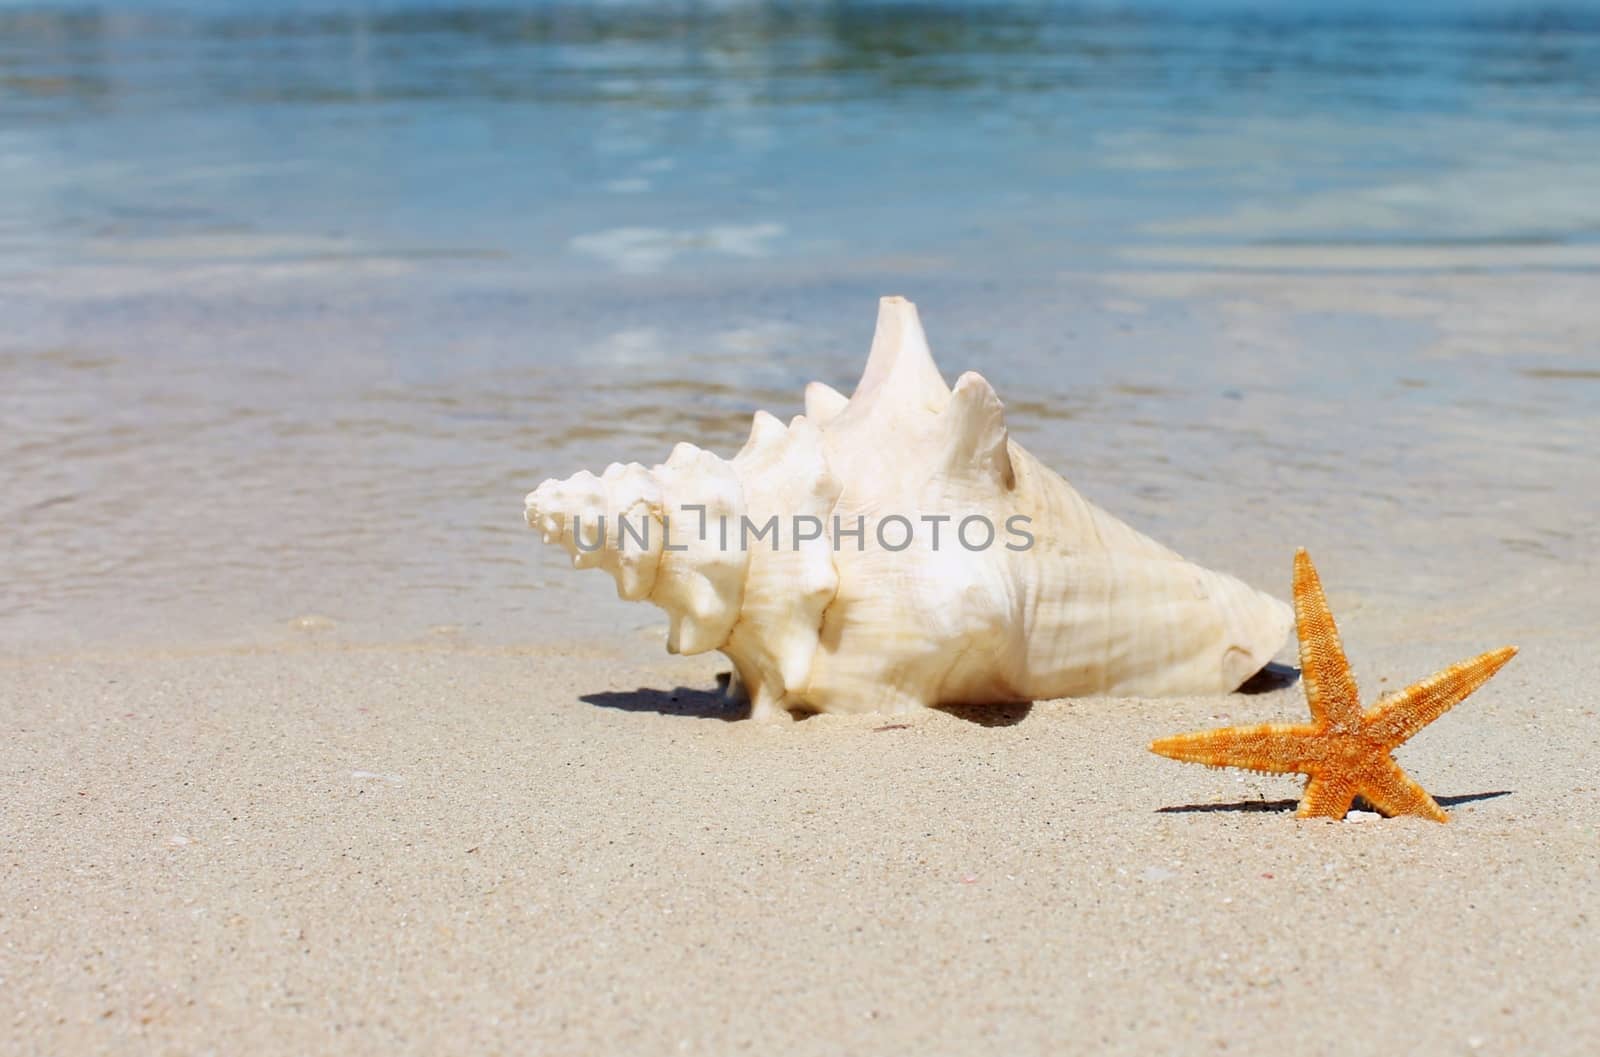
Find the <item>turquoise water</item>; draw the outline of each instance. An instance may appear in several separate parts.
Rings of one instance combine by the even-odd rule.
[[[1105,264],[1126,247],[1153,244],[1558,243],[1593,240],[1600,220],[1600,6],[1304,4],[783,3],[450,5],[421,3],[252,4],[241,1],[191,5],[0,5],[0,221],[9,267],[76,258],[85,239],[213,239],[228,236],[337,240],[337,246],[279,248],[280,255],[346,251],[497,260],[522,274],[546,277],[662,272],[824,274],[842,262],[925,256],[998,274]]]
[[[258,4],[0,4],[0,461],[1,581],[14,589],[0,632],[11,643],[255,636],[309,612],[386,636],[457,623],[475,634],[534,634],[553,610],[615,617],[602,582],[557,605],[573,576],[520,525],[521,495],[545,477],[620,459],[659,460],[676,439],[734,451],[756,406],[790,415],[811,377],[849,389],[865,352],[877,295],[903,292],[919,302],[946,374],[980,368],[1008,401],[1015,433],[1104,504],[1184,550],[1271,587],[1284,578],[1290,546],[1325,532],[1376,558],[1369,586],[1400,591],[1394,571],[1434,538],[1464,547],[1461,564],[1585,562],[1595,500],[1600,172],[1600,5],[1134,3]],[[1416,593],[1446,592],[1453,565],[1441,563]],[[1440,497],[1440,519],[1410,509],[1416,491]]]

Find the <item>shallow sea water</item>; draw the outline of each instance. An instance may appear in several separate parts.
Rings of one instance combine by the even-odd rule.
[[[1314,15],[1263,4],[796,3],[628,4],[245,4],[0,5],[0,649],[19,651],[117,643],[169,646],[275,640],[311,614],[353,639],[446,635],[511,642],[590,634],[625,642],[654,612],[613,602],[604,577],[574,574],[521,523],[522,495],[544,478],[619,460],[659,461],[679,439],[731,454],[758,406],[787,417],[812,377],[848,390],[863,363],[879,294],[916,299],[946,376],[980,369],[1006,399],[1015,435],[1094,499],[1192,557],[1284,592],[1293,546],[1308,544],[1351,609],[1397,635],[1492,625],[1508,634],[1592,625],[1600,446],[1600,5],[1317,5]]]

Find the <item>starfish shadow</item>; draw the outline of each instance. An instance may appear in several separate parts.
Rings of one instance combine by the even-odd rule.
[[[1479,793],[1437,797],[1436,802],[1446,808],[1462,804],[1492,799],[1512,795],[1513,790],[1498,790]]]
[[[1298,806],[1298,799],[1272,800],[1254,800],[1208,804],[1195,804],[1164,807],[1157,809],[1157,813],[1271,812],[1293,812]]]
[[[1235,802],[1170,806],[1157,809],[1157,813],[1269,812],[1292,812],[1298,807],[1299,799],[1270,800],[1260,799]],[[1478,793],[1436,797],[1436,802],[1444,808],[1511,795],[1511,789]],[[1375,810],[1358,797],[1355,803],[1355,809],[1371,811]]]

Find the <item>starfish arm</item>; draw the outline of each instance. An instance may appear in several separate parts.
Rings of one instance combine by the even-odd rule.
[[[1306,737],[1313,731],[1310,727],[1281,724],[1255,725],[1178,735],[1157,740],[1149,745],[1152,752],[1176,760],[1200,763],[1216,767],[1234,767],[1269,773],[1293,773],[1301,771],[1306,747]]]
[[[1359,792],[1370,805],[1386,817],[1418,816],[1441,822],[1448,822],[1449,816],[1425,790],[1406,774],[1392,758],[1383,770],[1361,782]]]
[[[1341,775],[1326,776],[1320,775],[1311,778],[1308,782],[1296,812],[1298,818],[1320,817],[1342,819],[1347,814],[1356,792],[1354,784],[1348,777]]]
[[[1480,687],[1517,653],[1515,647],[1505,647],[1451,666],[1416,684],[1378,705],[1364,719],[1365,735],[1389,749],[1401,744]]]
[[[1318,724],[1326,722],[1337,729],[1353,726],[1361,715],[1359,695],[1317,572],[1307,552],[1302,548],[1295,553],[1293,591],[1303,683],[1311,713]]]

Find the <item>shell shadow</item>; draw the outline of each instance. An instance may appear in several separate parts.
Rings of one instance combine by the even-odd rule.
[[[670,690],[642,687],[632,691],[605,691],[580,695],[580,700],[591,705],[628,712],[651,712],[672,716],[715,719],[731,722],[748,718],[750,711],[749,702],[731,699],[719,690],[705,690],[680,687]]]
[[[1299,799],[1269,800],[1263,799],[1223,803],[1170,806],[1159,808],[1155,813],[1268,812],[1292,812],[1298,807]],[[1441,807],[1449,808],[1457,805],[1512,795],[1511,789],[1478,793],[1435,797],[1436,801]],[[1363,810],[1374,810],[1358,796],[1356,806]]]
[[[730,698],[723,689],[707,690],[680,687],[670,690],[642,687],[632,691],[601,691],[580,695],[579,700],[594,706],[628,712],[651,712],[663,715],[715,719],[731,722],[750,718],[750,702]],[[965,721],[986,727],[1006,727],[1020,723],[1032,710],[1032,702],[994,705],[955,705],[939,706],[939,710]],[[793,716],[797,723],[811,717],[807,712]]]
[[[961,704],[945,704],[932,706],[937,710],[959,719],[985,727],[1010,727],[1022,722],[1033,709],[1033,701],[975,705]]]
[[[1237,688],[1236,692],[1246,694],[1256,694],[1267,693],[1286,688],[1295,684],[1299,680],[1301,673],[1299,668],[1274,662],[1270,662]]]

